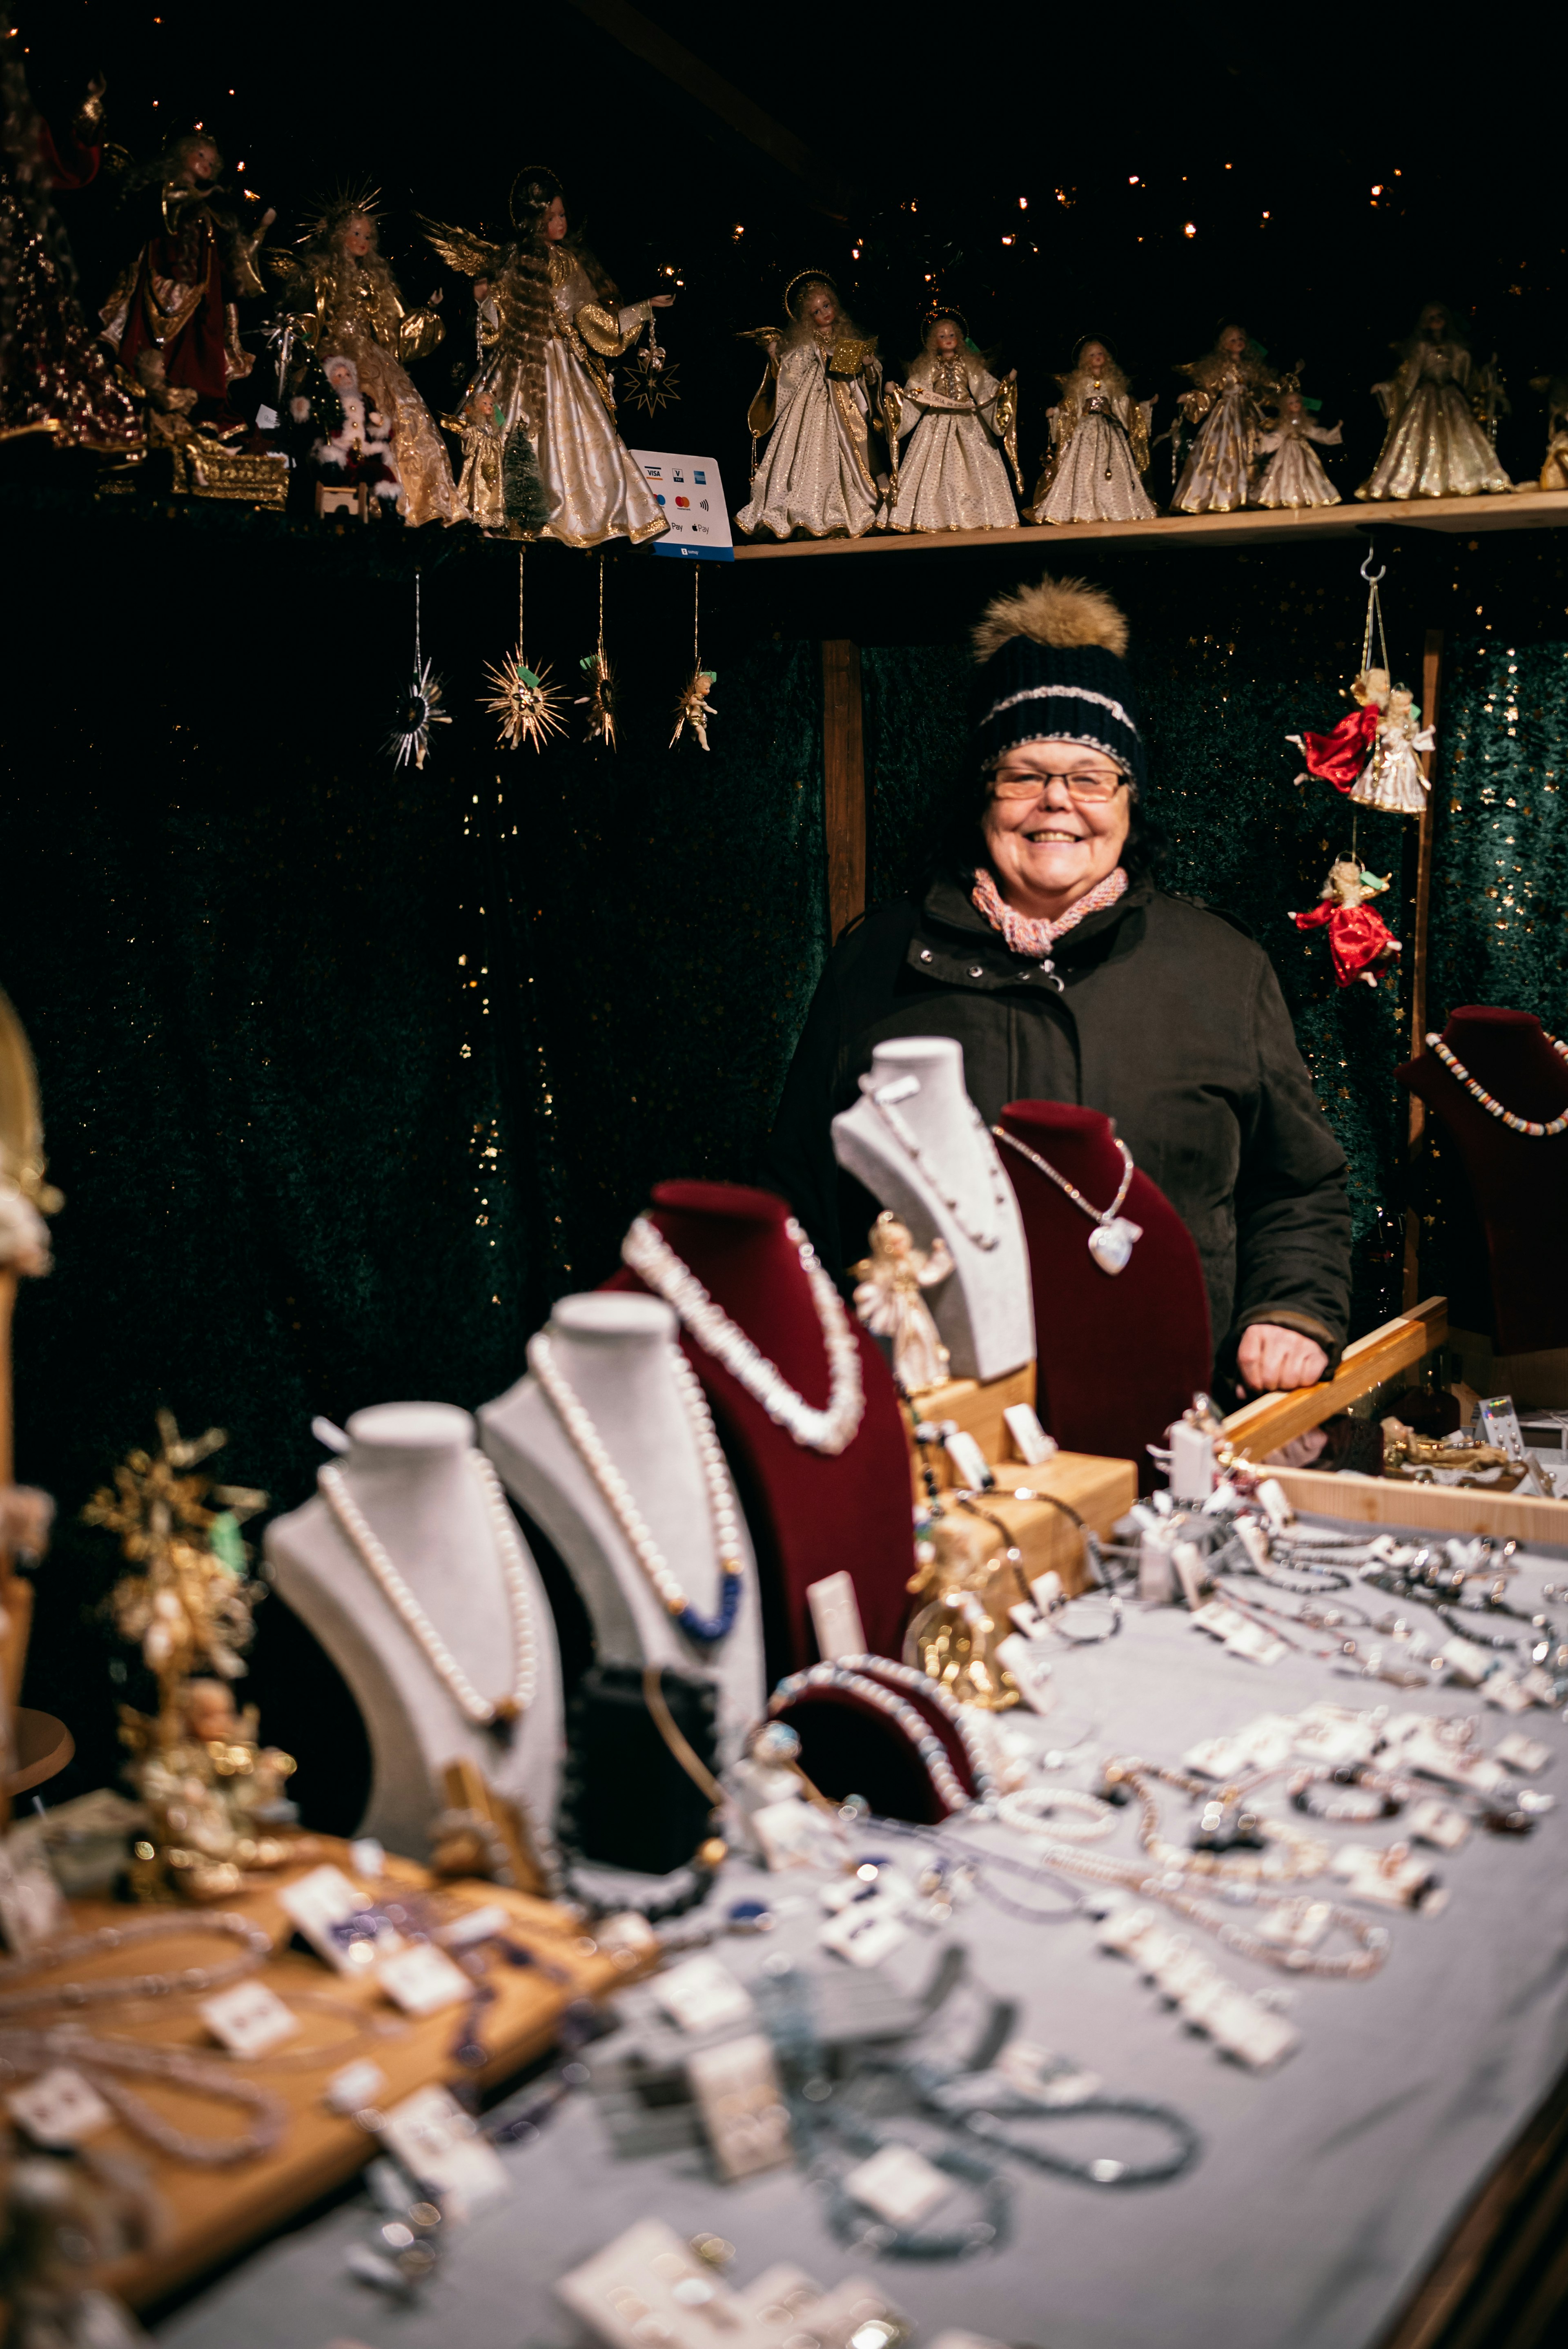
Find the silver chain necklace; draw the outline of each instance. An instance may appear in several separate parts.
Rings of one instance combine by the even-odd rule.
[[[331,1464],[321,1467],[317,1484],[341,1534],[407,1630],[448,1693],[469,1723],[505,1740],[534,1699],[537,1666],[525,1563],[519,1536],[497,1474],[484,1454],[473,1450],[465,1455],[468,1471],[479,1485],[489,1514],[504,1577],[512,1630],[513,1680],[510,1694],[491,1702],[471,1683],[350,1494],[341,1469]]]
[[[738,1325],[720,1308],[647,1216],[635,1217],[622,1245],[622,1260],[674,1309],[691,1338],[721,1363],[772,1419],[799,1444],[833,1456],[845,1451],[857,1433],[865,1410],[858,1340],[841,1298],[793,1215],[783,1226],[807,1278],[829,1358],[830,1397],[825,1408],[811,1407]]]
[[[995,1137],[1025,1158],[1078,1206],[1095,1226],[1087,1239],[1089,1252],[1104,1273],[1115,1276],[1127,1267],[1134,1243],[1142,1237],[1142,1228],[1119,1214],[1135,1170],[1131,1154],[1120,1138],[1112,1137],[1123,1162],[1123,1176],[1114,1199],[1105,1211],[1097,1210],[1078,1188],[1037,1152],[998,1125],[991,1129]]]
[[[965,1108],[981,1142],[992,1192],[992,1222],[989,1229],[982,1230],[970,1222],[909,1123],[892,1103],[908,1095],[903,1089],[916,1082],[906,1077],[878,1084],[869,1078],[861,1079],[862,1092],[949,1214],[961,1235],[984,1252],[992,1252],[999,1246],[1007,1202],[1006,1177],[979,1112],[966,1100]]]

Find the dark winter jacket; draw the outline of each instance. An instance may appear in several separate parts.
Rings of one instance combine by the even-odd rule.
[[[793,1205],[824,1261],[837,1272],[862,1251],[875,1203],[834,1165],[830,1121],[851,1103],[876,1042],[898,1036],[946,1035],[963,1045],[967,1092],[988,1123],[1012,1100],[1044,1099],[1086,1105],[1110,1115],[1139,1167],[1163,1190],[1191,1231],[1202,1262],[1219,1361],[1226,1361],[1245,1326],[1264,1320],[1307,1333],[1336,1355],[1348,1331],[1350,1221],[1345,1157],[1316,1102],[1272,966],[1263,949],[1223,917],[1141,883],[1058,941],[1051,969],[1013,952],[976,910],[958,880],[938,880],[924,895],[876,906],[835,948],[818,988],[782,1093],[765,1178]]]

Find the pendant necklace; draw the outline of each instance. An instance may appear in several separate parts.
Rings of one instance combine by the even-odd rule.
[[[1425,1040],[1429,1047],[1488,1113],[1500,1120],[1511,1130],[1532,1138],[1551,1138],[1568,1131],[1568,1112],[1547,1123],[1525,1120],[1513,1113],[1480,1085],[1438,1034],[1428,1034]],[[1560,1058],[1568,1062],[1568,1045],[1542,1030],[1544,1040]]]
[[[724,1365],[738,1382],[797,1444],[833,1456],[844,1451],[858,1433],[864,1409],[859,1340],[841,1298],[793,1215],[783,1226],[808,1280],[827,1352],[830,1394],[825,1409],[810,1406],[738,1325],[725,1313],[647,1216],[635,1217],[622,1245],[622,1260],[675,1310],[692,1340]]]
[[[991,1129],[995,1137],[1024,1157],[1070,1199],[1088,1216],[1095,1226],[1087,1239],[1089,1252],[1102,1271],[1112,1276],[1119,1274],[1129,1262],[1134,1243],[1142,1237],[1142,1228],[1119,1214],[1135,1170],[1130,1152],[1119,1138],[1113,1138],[1123,1163],[1123,1177],[1112,1203],[1104,1212],[1096,1210],[1079,1190],[1033,1149],[998,1125]]]
[[[744,1576],[738,1520],[727,1469],[701,1384],[677,1344],[668,1347],[668,1364],[701,1462],[720,1568],[721,1593],[717,1617],[703,1618],[677,1582],[584,1406],[556,1362],[552,1340],[542,1331],[530,1342],[529,1365],[663,1607],[691,1640],[711,1647],[725,1640],[736,1620]]]
[[[506,1588],[512,1634],[514,1668],[511,1692],[493,1701],[481,1694],[465,1674],[411,1588],[353,1498],[340,1467],[325,1464],[318,1471],[318,1485],[341,1534],[403,1623],[461,1713],[474,1727],[489,1732],[502,1744],[510,1744],[514,1726],[534,1700],[537,1663],[525,1562],[519,1534],[495,1470],[484,1454],[472,1450],[464,1455],[469,1471],[480,1487],[491,1522]]]
[[[1006,1177],[981,1116],[971,1102],[965,1104],[984,1151],[992,1194],[992,1219],[988,1229],[978,1228],[968,1220],[913,1131],[893,1103],[908,1095],[904,1088],[918,1089],[915,1080],[904,1076],[879,1085],[868,1076],[861,1080],[861,1092],[950,1215],[962,1236],[984,1252],[993,1252],[999,1245],[1007,1202]]]

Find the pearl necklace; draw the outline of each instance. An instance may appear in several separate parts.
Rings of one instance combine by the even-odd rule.
[[[1425,1040],[1430,1049],[1490,1115],[1501,1120],[1511,1130],[1532,1138],[1553,1137],[1568,1131],[1568,1112],[1546,1123],[1520,1118],[1487,1092],[1437,1034],[1428,1034]],[[1542,1030],[1545,1040],[1558,1056],[1568,1061],[1568,1045]]]
[[[131,2041],[100,2041],[76,2025],[64,2024],[45,2030],[0,2028],[0,2078],[42,2074],[63,2064],[79,2071],[129,2127],[160,2150],[188,2164],[210,2168],[228,2166],[271,2153],[282,2140],[290,2112],[283,2099],[265,2088],[181,2050],[140,2045]],[[114,2074],[130,2074],[168,2083],[239,2106],[255,2115],[254,2125],[245,2134],[224,2140],[182,2130],[114,2078]]]
[[[824,1410],[809,1405],[778,1369],[721,1309],[647,1217],[637,1216],[622,1244],[623,1261],[674,1309],[692,1339],[722,1364],[769,1417],[800,1444],[834,1456],[845,1450],[858,1433],[864,1409],[859,1340],[844,1305],[798,1221],[791,1215],[784,1227],[808,1280],[825,1343],[830,1376],[830,1399]]]
[[[529,1365],[660,1601],[688,1638],[704,1645],[715,1645],[728,1634],[737,1615],[744,1574],[739,1529],[727,1469],[701,1385],[678,1344],[667,1347],[667,1362],[698,1454],[707,1489],[721,1575],[720,1610],[715,1619],[701,1617],[673,1574],[588,1413],[555,1361],[552,1340],[542,1331],[529,1343]]]
[[[1006,1174],[984,1121],[973,1103],[965,1101],[967,1114],[979,1136],[992,1193],[992,1221],[989,1229],[981,1230],[968,1221],[954,1194],[950,1191],[910,1125],[888,1097],[899,1086],[914,1081],[898,1078],[879,1087],[870,1077],[861,1080],[862,1092],[950,1215],[962,1236],[984,1252],[993,1252],[999,1246],[1009,1194]]]
[[[341,1533],[413,1639],[459,1711],[474,1727],[489,1731],[504,1741],[534,1700],[537,1663],[525,1560],[515,1524],[497,1475],[485,1454],[472,1450],[465,1455],[468,1470],[479,1485],[489,1513],[505,1583],[511,1625],[514,1670],[511,1693],[491,1702],[469,1681],[353,1498],[341,1470],[332,1464],[318,1470],[318,1486]]]
[[[133,1920],[68,1936],[0,1962],[0,2020],[51,2002],[73,2008],[127,2000],[207,1993],[253,1971],[273,1951],[272,1937],[242,1914],[219,1911],[173,1914]],[[226,1965],[186,1967],[178,1971],[39,1984],[27,1991],[9,1988],[41,1971],[153,1940],[188,1935],[216,1936],[239,1942],[242,1953]]]
[[[796,1700],[817,1690],[834,1689],[853,1696],[892,1722],[906,1736],[929,1775],[938,1797],[950,1815],[988,1806],[995,1789],[993,1777],[971,1730],[954,1702],[922,1671],[882,1657],[862,1655],[816,1664],[780,1682],[769,1701],[769,1714],[776,1717]],[[973,1798],[959,1781],[947,1750],[917,1707],[895,1692],[897,1684],[916,1691],[943,1714],[958,1735],[977,1789]]]
[[[1112,1137],[1124,1164],[1121,1183],[1108,1209],[1098,1212],[1076,1186],[1036,1151],[997,1124],[991,1129],[995,1137],[1024,1157],[1080,1208],[1095,1226],[1088,1239],[1088,1249],[1101,1269],[1110,1275],[1119,1274],[1129,1261],[1133,1245],[1142,1236],[1141,1228],[1119,1213],[1128,1193],[1135,1168],[1130,1149],[1119,1138]]]

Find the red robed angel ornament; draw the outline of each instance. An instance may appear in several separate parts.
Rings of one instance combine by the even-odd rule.
[[[1351,684],[1350,692],[1358,706],[1326,733],[1305,732],[1285,738],[1302,750],[1306,768],[1295,780],[1302,782],[1310,775],[1330,781],[1338,791],[1348,795],[1363,772],[1376,743],[1378,726],[1388,702],[1391,680],[1386,668],[1365,668]]]
[[[1358,978],[1376,988],[1380,969],[1392,963],[1403,948],[1367,900],[1389,889],[1392,876],[1379,877],[1361,867],[1357,859],[1350,855],[1335,861],[1317,905],[1309,911],[1290,916],[1301,931],[1326,926],[1336,982],[1342,988]]]

